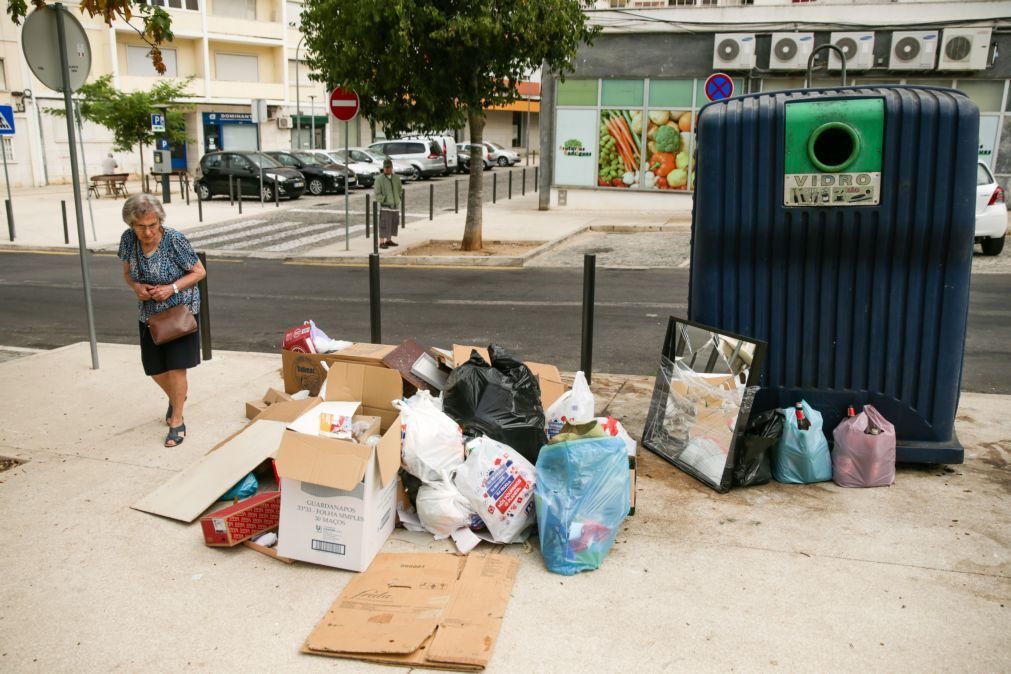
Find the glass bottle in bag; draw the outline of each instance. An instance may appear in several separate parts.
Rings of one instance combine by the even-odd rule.
[[[811,426],[811,424],[804,413],[802,403],[799,402],[795,404],[795,410],[797,421],[798,430],[804,431],[809,430]]]

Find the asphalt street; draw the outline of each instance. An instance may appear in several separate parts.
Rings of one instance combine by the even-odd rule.
[[[382,271],[382,341],[393,344],[410,337],[424,344],[447,347],[454,343],[486,344],[495,340],[524,359],[556,363],[563,371],[579,369],[582,270],[532,269],[508,270],[391,268]],[[287,264],[272,260],[214,260],[208,263],[214,348],[268,352],[277,351],[283,330],[310,318],[333,337],[369,342],[368,274],[366,268]],[[689,272],[684,269],[623,270],[602,268],[597,274],[593,368],[597,372],[652,374],[655,369],[668,315],[685,315]],[[88,339],[79,259],[66,254],[2,253],[0,263],[0,346],[52,348]],[[973,277],[963,390],[991,393],[1011,393],[1011,353],[1006,330],[1011,321],[1011,274],[980,274]],[[122,281],[121,263],[112,255],[95,255],[91,261],[98,339],[106,342],[137,343],[137,325],[133,295]]]
[[[315,197],[307,193],[284,209],[277,209],[271,202],[262,207],[258,200],[247,197],[243,204],[243,216],[239,216],[236,202],[236,218],[192,230],[187,235],[193,245],[203,250],[251,251],[286,253],[301,252],[344,239],[344,194],[332,194]],[[427,180],[406,182],[404,186],[405,219],[408,227],[413,223],[457,209],[465,212],[469,175],[452,175]],[[485,203],[509,198],[512,174],[512,196],[517,197],[535,188],[535,169],[520,164],[508,169],[497,167],[483,173],[483,199]],[[348,197],[348,236],[352,238],[365,236],[366,195],[372,195],[372,188],[353,189]],[[218,195],[216,201],[228,200]]]

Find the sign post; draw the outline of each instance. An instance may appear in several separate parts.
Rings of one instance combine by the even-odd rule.
[[[22,32],[22,44],[26,61],[35,76],[49,88],[63,93],[67,125],[68,143],[82,273],[93,369],[99,368],[90,272],[85,244],[84,221],[77,158],[72,92],[84,84],[90,71],[92,58],[90,43],[81,23],[59,3],[38,8],[27,17]]]
[[[345,213],[345,251],[349,250],[349,186],[348,181],[350,172],[349,133],[349,122],[357,116],[360,105],[359,97],[355,91],[337,87],[329,95],[329,108],[331,113],[336,119],[345,123],[345,178],[344,191]]]
[[[712,102],[726,99],[732,97],[734,92],[734,86],[733,79],[727,74],[718,72],[713,74],[706,79],[704,86],[704,92],[707,99]]]
[[[13,216],[13,208],[9,177],[6,144],[0,146],[3,156],[3,162],[6,187],[8,208],[7,213],[10,239],[13,243],[15,236],[15,226]],[[0,106],[0,137],[9,135],[13,136],[15,132],[13,110],[13,106]]]

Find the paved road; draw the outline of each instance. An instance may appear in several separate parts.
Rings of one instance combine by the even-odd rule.
[[[523,358],[555,363],[567,371],[579,368],[581,303],[581,270],[528,269],[515,271],[389,268],[383,272],[383,342],[394,343],[409,337],[430,345],[499,342]],[[311,317],[333,337],[359,341],[369,341],[367,271],[363,268],[293,265],[270,260],[209,261],[214,348],[274,352],[284,329]],[[604,270],[598,270],[594,370],[634,374],[653,374],[668,314],[686,314],[688,270]],[[87,339],[79,265],[75,255],[0,253],[0,346],[50,348]],[[988,274],[974,276],[963,388],[969,391],[1011,393],[1011,349],[1007,337],[1011,316],[1011,274]],[[132,294],[122,283],[120,263],[111,255],[94,256],[92,264],[99,340],[134,344],[138,338]]]
[[[316,197],[306,194],[287,208],[277,209],[270,203],[264,209],[257,200],[245,199],[243,216],[232,219],[187,232],[187,236],[197,248],[204,250],[254,251],[285,253],[298,253],[343,239],[345,235],[344,220],[344,198],[342,194]],[[406,225],[428,219],[430,195],[433,215],[465,209],[469,176],[456,175],[405,183]],[[534,169],[518,165],[510,169],[496,168],[484,173],[483,197],[486,203],[492,202],[494,190],[498,199],[507,199],[509,192],[509,175],[512,174],[514,197],[522,194],[524,177],[527,191],[534,189]],[[366,193],[371,195],[372,189],[355,189],[349,196],[349,234],[351,238],[365,236]]]

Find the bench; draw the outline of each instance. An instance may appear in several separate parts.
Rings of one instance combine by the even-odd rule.
[[[96,198],[101,198],[98,186],[105,185],[105,194],[112,195],[117,198],[120,196],[126,197],[129,193],[126,186],[126,181],[130,174],[124,173],[122,174],[102,174],[91,177],[91,184],[89,187],[89,192],[95,195]]]

